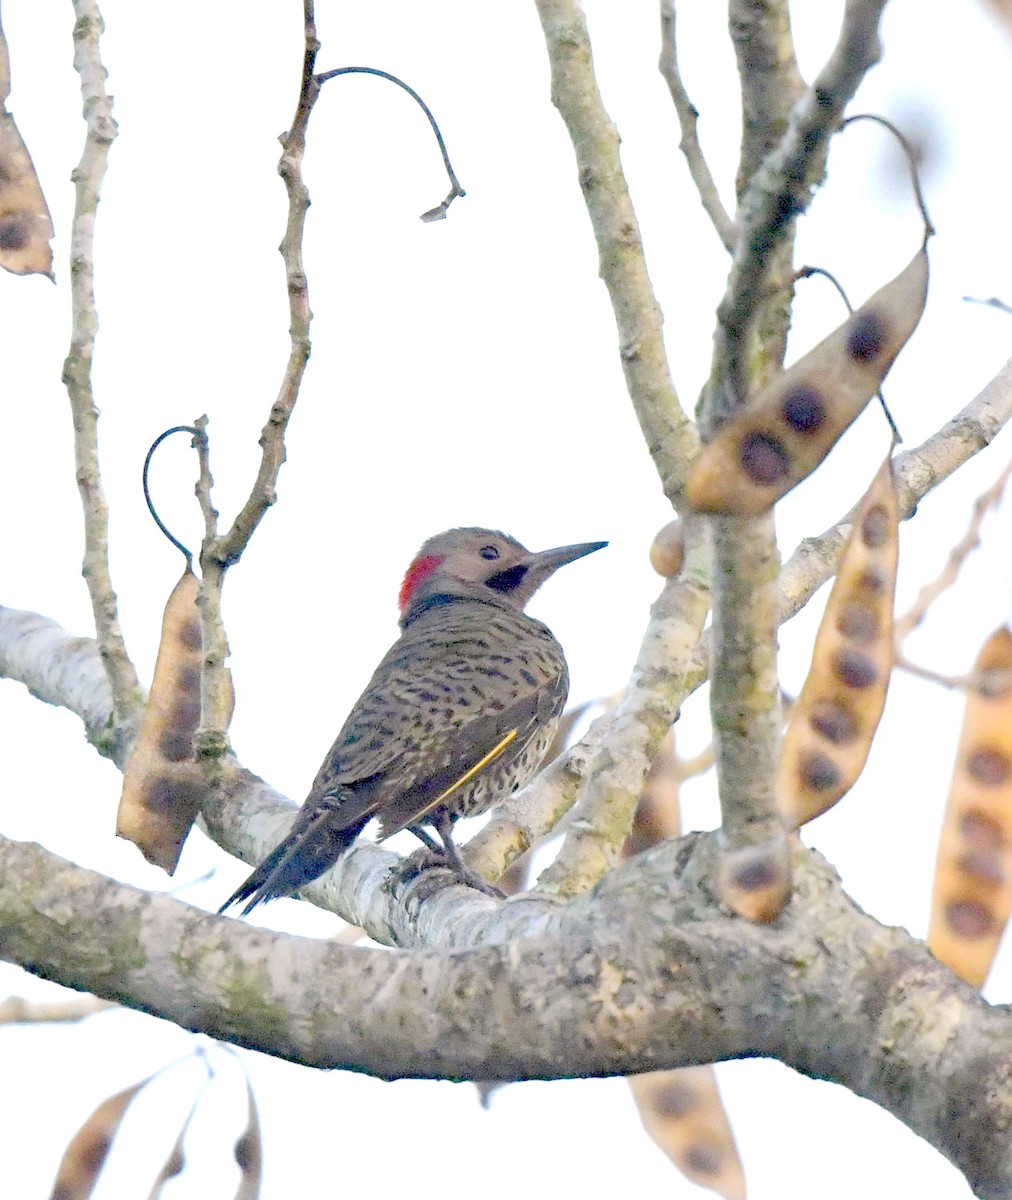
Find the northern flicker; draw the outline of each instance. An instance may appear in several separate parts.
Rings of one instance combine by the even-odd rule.
[[[607,545],[602,541],[533,553],[503,532],[461,527],[427,539],[405,574],[399,597],[401,633],[376,670],[329,751],[289,833],[219,910],[245,900],[244,914],[263,901],[291,894],[332,866],[374,816],[378,818],[380,840],[406,828],[447,860],[469,882],[476,882],[462,864],[451,833],[457,818],[479,814],[532,779],[548,750],[568,695],[568,670],[561,646],[546,626],[522,612],[537,589],[558,568]],[[442,841],[441,848],[421,826],[432,826]]]

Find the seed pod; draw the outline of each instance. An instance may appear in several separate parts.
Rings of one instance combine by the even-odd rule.
[[[1012,632],[1004,625],[987,638],[974,666],[977,673],[1002,672],[1002,687],[983,687],[968,693],[961,737],[939,845],[933,891],[932,912],[927,944],[934,955],[969,983],[980,987],[986,978],[1012,908],[1012,685],[1008,684],[1012,666]]]
[[[759,393],[741,413],[724,425],[702,452],[687,478],[686,501],[698,511],[748,516],[764,512],[814,470],[879,388],[885,375],[919,321],[925,303],[928,274],[928,257],[923,248],[901,273],[852,314],[844,324]]]
[[[712,1066],[696,1066],[631,1076],[629,1081],[646,1132],[687,1178],[699,1185],[711,1189],[728,1200],[745,1200],[746,1192],[744,1175],[734,1138],[723,1107]]]
[[[684,526],[682,521],[676,517],[662,528],[655,537],[649,551],[650,563],[654,570],[663,577],[668,578],[678,574],[684,562]]]
[[[6,106],[10,88],[9,58],[4,34],[0,28],[0,267],[17,274],[40,273],[52,278],[52,252],[50,244],[54,231],[49,211],[28,150]]]
[[[755,923],[770,923],[780,914],[789,898],[791,890],[791,846],[787,835],[781,831],[767,841],[727,851],[722,855],[718,876],[718,888],[721,899],[735,913]]]
[[[194,821],[205,786],[202,768],[192,759],[193,739],[200,717],[200,685],[202,658],[201,628],[196,603],[198,581],[188,566],[171,594],[164,613],[161,638],[151,690],[135,746],[126,767],[117,821],[117,834],[134,842],[148,859],[171,874],[176,868],[184,839]]]
[[[119,1129],[128,1107],[136,1095],[156,1076],[152,1075],[101,1102],[71,1139],[59,1165],[51,1196],[66,1200],[87,1200],[92,1195],[97,1178],[107,1159],[113,1140]]]
[[[876,475],[860,504],[816,639],[811,667],[790,719],[784,741],[776,784],[778,807],[794,829],[826,811],[852,787],[863,768],[883,710],[894,655],[893,610],[898,550],[898,506],[890,458]]]

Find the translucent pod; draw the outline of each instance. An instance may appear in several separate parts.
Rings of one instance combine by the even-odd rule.
[[[883,710],[894,656],[893,613],[898,553],[898,506],[891,460],[887,459],[873,480],[858,509],[816,639],[811,667],[786,730],[776,784],[777,803],[788,824],[795,828],[826,811],[851,788],[862,771]]]
[[[183,842],[197,814],[205,784],[203,770],[192,758],[194,737],[200,717],[200,687],[202,656],[202,636],[196,601],[199,582],[188,567],[172,592],[166,606],[152,685],[135,746],[125,769],[123,787],[117,818],[117,834],[135,843],[149,861],[172,873],[177,865]]]
[[[974,665],[976,673],[1000,672],[1004,677],[991,688],[984,685],[968,694],[961,737],[939,845],[934,882],[931,918],[927,945],[935,956],[968,982],[979,987],[986,978],[1012,908],[1012,650],[1012,632],[1004,625],[987,638]]]
[[[632,1076],[629,1081],[645,1130],[659,1147],[689,1180],[730,1200],[745,1200],[746,1192],[744,1174],[732,1132],[727,1120],[712,1067],[696,1066]]]
[[[687,478],[686,501],[697,511],[748,516],[763,513],[813,471],[879,388],[888,370],[919,321],[925,303],[928,277],[928,259],[923,248],[900,274],[851,315],[843,325],[761,391],[705,446]]]
[[[677,517],[665,525],[656,535],[651,545],[649,553],[651,566],[661,576],[667,578],[677,575],[681,569],[684,561],[684,523]]]

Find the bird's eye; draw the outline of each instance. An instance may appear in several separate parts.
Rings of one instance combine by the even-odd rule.
[[[499,551],[496,546],[490,544],[481,548],[479,552],[484,559],[491,560],[495,560],[499,558]]]

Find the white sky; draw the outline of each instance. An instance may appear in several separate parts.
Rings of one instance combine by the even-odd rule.
[[[657,584],[645,552],[668,513],[624,390],[611,317],[565,131],[549,101],[547,61],[533,4],[319,4],[319,67],[371,64],[405,77],[436,113],[467,196],[436,226],[416,220],[448,190],[426,121],[403,93],[374,78],[330,82],[313,118],[305,173],[313,196],[306,242],[315,345],[274,507],[228,582],[225,601],[238,703],[232,739],[242,761],[292,798],[303,796],[336,729],[395,632],[395,596],[403,569],[424,537],[453,524],[501,526],[534,548],[607,537],[611,548],[554,578],[532,606],[567,646],[574,701],[612,692],[626,679]],[[229,520],[248,491],[258,458],[257,439],[280,380],[289,341],[279,244],[285,216],[276,136],[291,121],[301,53],[300,5],[179,0],[166,8],[106,0],[104,52],[120,127],[99,211],[96,388],[121,622],[144,679],[150,677],[163,603],[182,566],[143,510],[139,467],[159,431],[208,411],[218,507]],[[378,1169],[417,1200],[473,1189],[486,1200],[552,1192],[696,1195],[643,1135],[623,1081],[513,1085],[483,1113],[469,1085],[400,1083],[305,1070],[247,1054],[266,1130],[264,1199],[353,1190]],[[886,58],[853,106],[925,124],[938,140],[924,183],[936,226],[928,314],[888,380],[886,393],[909,444],[919,443],[977,392],[1009,356],[1009,317],[962,301],[963,294],[1011,298],[1006,161],[1012,44],[975,6],[894,0],[885,27]],[[56,288],[41,279],[0,278],[7,417],[1,476],[4,545],[0,603],[44,612],[78,633],[90,633],[67,403],[59,377],[68,342],[70,178],[83,138],[77,77],[71,67],[72,7],[11,2],[2,13],[13,60],[10,107],[33,154],[56,224]],[[677,122],[658,72],[655,0],[586,0],[604,101],[617,124],[682,401],[691,408],[705,375],[725,264],[677,156]],[[718,1070],[755,1200],[845,1196],[913,1194],[960,1200],[970,1191],[938,1154],[874,1106],[770,1062],[728,1064]],[[852,895],[878,918],[925,933],[934,850],[959,721],[959,700],[928,685],[898,677],[865,779],[809,836],[837,864]],[[0,1126],[6,1133],[0,1187],[23,1200],[46,1197],[63,1146],[95,1102],[188,1050],[191,1036],[135,1013],[99,1016],[80,1028],[1,1028]],[[166,888],[166,877],[112,835],[120,776],[83,743],[79,722],[3,682],[0,697],[7,789],[0,799],[0,829],[142,886]],[[886,135],[867,126],[849,131],[831,157],[829,186],[802,225],[798,259],[836,270],[858,302],[907,262],[920,240],[920,224]],[[985,634],[1008,615],[1008,514],[991,520],[985,546],[911,648],[937,669],[965,669]],[[682,65],[711,163],[729,196],[737,141],[734,65],[722,36],[722,5],[688,0],[678,3]],[[779,526],[784,552],[847,509],[881,460],[888,434],[870,408],[815,477],[784,504]],[[972,498],[992,481],[1009,455],[1008,437],[928,500],[902,534],[901,607],[961,533]],[[140,1142],[153,1127],[167,1150],[191,1093],[169,1083],[151,1106],[95,1193],[98,1200],[143,1195],[159,1159]],[[192,459],[182,436],[161,451],[152,478],[164,519],[196,545]],[[194,835],[173,883],[223,867],[186,897],[214,908],[246,870]],[[834,38],[841,4],[810,0],[794,5],[802,67],[811,74]],[[815,281],[802,289],[792,353],[801,352],[841,320],[831,289]],[[209,1138],[200,1176],[165,1189],[168,1198],[229,1193],[228,1143]],[[800,687],[818,615],[814,607],[782,632],[784,685]],[[292,901],[265,911],[268,924],[327,935],[337,921]],[[219,1053],[223,1080],[210,1103],[239,1129],[245,1110],[234,1067]],[[712,778],[686,788],[686,826],[706,829],[717,822]],[[686,751],[708,739],[700,696],[680,724]],[[43,996],[47,986],[0,966],[0,991]],[[1009,1000],[1012,966],[1003,956],[987,994]]]

